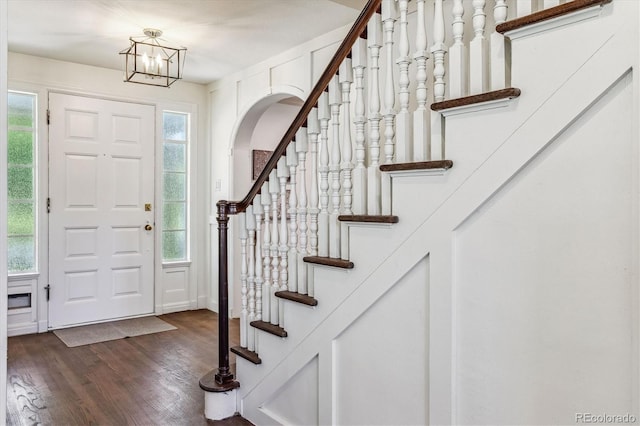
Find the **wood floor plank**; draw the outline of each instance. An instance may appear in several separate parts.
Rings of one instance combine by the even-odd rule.
[[[198,310],[165,315],[160,318],[179,328],[175,330],[77,347],[69,348],[52,333],[47,333],[12,337],[8,339],[7,424],[12,425],[149,425],[251,425],[241,417],[215,422],[204,419],[204,394],[198,385],[199,379],[217,365],[217,315],[207,310]],[[230,329],[230,345],[239,345],[239,323],[232,319]]]

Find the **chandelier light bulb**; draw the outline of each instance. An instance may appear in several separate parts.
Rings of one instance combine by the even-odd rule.
[[[145,71],[145,72],[149,72],[149,68],[150,64],[149,58],[146,52],[144,52],[142,57],[142,61],[144,65]]]

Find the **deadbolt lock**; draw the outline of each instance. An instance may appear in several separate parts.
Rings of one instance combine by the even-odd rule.
[[[146,212],[150,212],[152,210],[152,206],[151,203],[145,203],[145,207],[144,207]]]

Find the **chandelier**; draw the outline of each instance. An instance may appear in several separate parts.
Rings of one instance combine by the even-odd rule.
[[[130,46],[119,53],[124,57],[124,81],[128,82],[165,87],[169,87],[176,81],[182,78],[183,74],[184,61],[187,49],[183,47],[177,48],[161,44],[166,41],[158,38],[162,35],[162,30],[147,28],[143,30],[146,36],[130,37]]]

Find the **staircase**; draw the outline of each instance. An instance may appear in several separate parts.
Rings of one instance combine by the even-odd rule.
[[[218,202],[221,319],[226,316],[226,228],[230,215],[240,221],[242,307],[240,347],[230,348],[237,356],[237,378],[230,372],[226,343],[220,342],[221,367],[200,382],[205,391],[237,391],[237,411],[256,424],[572,424],[587,412],[640,416],[638,286],[638,173],[637,126],[638,4],[626,0],[516,1],[370,0],[247,196],[239,202]]]

